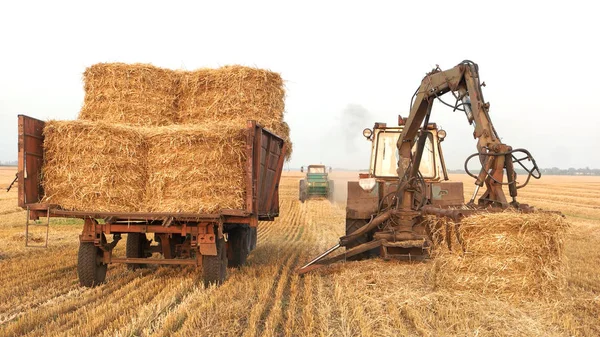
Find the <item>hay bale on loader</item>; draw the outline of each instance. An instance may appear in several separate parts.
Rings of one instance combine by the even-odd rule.
[[[177,112],[178,88],[179,74],[174,71],[160,68],[147,64],[99,63],[87,68],[84,74],[84,84],[85,92],[84,103],[78,118],[84,120],[129,124],[141,126],[159,126],[176,124]]]
[[[563,251],[563,241],[568,225],[562,216],[558,214],[537,212],[528,214],[507,211],[500,213],[485,213],[464,218],[459,225],[449,221],[442,223],[438,221],[434,235],[432,278],[435,288],[467,291],[504,297],[536,296],[553,294],[564,286],[565,259]],[[448,249],[448,242],[452,245],[453,249]]]
[[[244,166],[246,162],[246,145],[247,129],[238,127],[237,123],[218,123],[217,125],[211,124],[154,128],[146,130],[148,146],[148,181],[145,200],[145,210],[153,212],[179,212],[210,213],[223,209],[243,209],[245,201],[246,176]]]
[[[146,161],[147,149],[144,135],[138,129],[125,126],[85,121],[47,121],[44,130],[44,147],[45,159],[43,171],[44,203],[57,204],[69,210],[120,211],[140,211],[140,202],[144,195],[147,174]]]

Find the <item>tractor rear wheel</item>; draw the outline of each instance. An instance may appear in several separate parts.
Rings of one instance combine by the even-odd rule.
[[[223,283],[226,277],[227,261],[227,257],[224,237],[216,240],[217,256],[203,255],[202,257],[203,279],[205,287],[207,287],[212,284],[219,285]]]
[[[334,194],[334,181],[332,180],[328,180],[328,200],[332,203],[336,202],[335,201]]]
[[[231,267],[240,267],[245,265],[248,256],[250,251],[251,241],[250,229],[247,227],[237,227],[228,233],[228,243],[227,247],[228,253],[228,265]]]
[[[299,181],[299,199],[303,204],[306,199],[307,199],[308,195],[306,180],[303,179]]]
[[[126,248],[126,258],[145,258],[145,248],[148,242],[145,233],[130,233],[127,235]],[[145,268],[148,266],[145,264],[128,264],[128,269],[134,270],[140,268]]]
[[[367,224],[369,221],[362,219],[346,219],[346,235],[348,235]],[[353,261],[357,260],[361,260],[369,258],[373,256],[377,256],[380,249],[376,248],[347,258],[347,260]],[[372,234],[368,233],[364,235],[357,238],[357,239],[346,246],[346,251],[352,248],[368,242],[372,240]]]
[[[105,280],[107,269],[107,264],[102,263],[102,259],[103,251],[95,246],[93,242],[80,242],[78,254],[78,263],[77,268],[79,280],[81,286],[90,287],[96,286],[104,282]]]

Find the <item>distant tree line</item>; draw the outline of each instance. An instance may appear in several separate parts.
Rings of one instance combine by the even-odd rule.
[[[18,162],[16,160],[14,161],[0,161],[0,166],[17,166]]]
[[[576,169],[576,168],[561,169],[557,167],[548,168],[540,169],[540,172],[544,175],[567,175],[574,176],[578,175],[593,176],[600,176],[600,169],[590,169],[589,167]],[[464,169],[456,169],[454,170],[447,170],[451,173],[464,173]],[[526,174],[526,171],[521,169],[517,168],[515,170],[519,175]]]

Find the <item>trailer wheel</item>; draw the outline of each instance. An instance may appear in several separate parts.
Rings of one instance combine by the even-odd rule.
[[[251,236],[250,241],[250,249],[251,251],[255,249],[257,244],[257,227],[251,227],[250,230],[251,234],[249,235]]]
[[[148,241],[144,233],[130,233],[127,235],[126,250],[126,258],[146,258],[144,251]],[[127,268],[133,270],[141,268],[145,268],[148,266],[145,264],[127,264]]]
[[[102,263],[102,257],[103,253],[102,250],[95,246],[93,242],[80,242],[78,254],[78,263],[77,268],[79,280],[81,286],[90,287],[96,286],[104,282],[105,280],[107,269],[107,264]]]
[[[227,261],[227,257],[224,237],[220,239],[217,239],[216,245],[217,247],[217,255],[215,256],[203,255],[202,258],[203,278],[205,287],[207,287],[211,284],[219,285],[223,283],[226,277]]]
[[[248,227],[238,227],[229,232],[228,241],[228,265],[231,267],[240,267],[246,264],[247,258],[249,254],[251,245],[250,230]]]
[[[347,236],[368,223],[368,220],[358,219],[346,219],[346,234]],[[347,258],[347,260],[353,261],[366,259],[373,256],[377,256],[380,249],[376,248],[353,256]],[[371,235],[365,234],[346,246],[347,251],[348,250],[361,244],[366,243],[372,240]]]

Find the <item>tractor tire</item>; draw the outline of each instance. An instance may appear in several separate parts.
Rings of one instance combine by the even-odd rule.
[[[77,268],[80,285],[87,287],[93,287],[98,285],[104,283],[107,271],[107,264],[102,264],[101,259],[103,254],[102,250],[95,246],[93,242],[80,242],[78,254],[78,263]]]
[[[250,251],[254,250],[256,248],[257,242],[257,227],[251,227],[250,230]]]
[[[250,236],[250,228],[246,227],[237,227],[228,233],[228,257],[228,266],[238,268],[246,264],[247,258],[249,254],[251,245]]]
[[[331,203],[335,203],[335,199],[334,194],[335,190],[334,189],[334,181],[332,180],[328,180],[328,199]]]
[[[126,248],[126,258],[146,258],[144,250],[147,243],[147,239],[145,233],[130,233],[127,235]],[[128,264],[127,267],[128,269],[135,270],[141,268],[145,268],[148,266],[145,264]]]
[[[303,203],[305,202],[308,197],[308,193],[307,189],[306,180],[303,179],[299,181],[299,200]]]
[[[348,235],[367,224],[369,220],[359,219],[346,219],[346,235]],[[379,250],[380,249],[376,248],[347,258],[347,260],[352,261],[367,259],[371,257],[379,255]],[[346,251],[352,248],[368,242],[372,240],[372,234],[365,234],[346,246]]]
[[[202,257],[203,279],[205,287],[207,287],[213,284],[219,285],[223,283],[226,277],[227,261],[227,255],[224,238],[217,239],[216,245],[217,247],[217,255],[213,256],[203,255]]]

